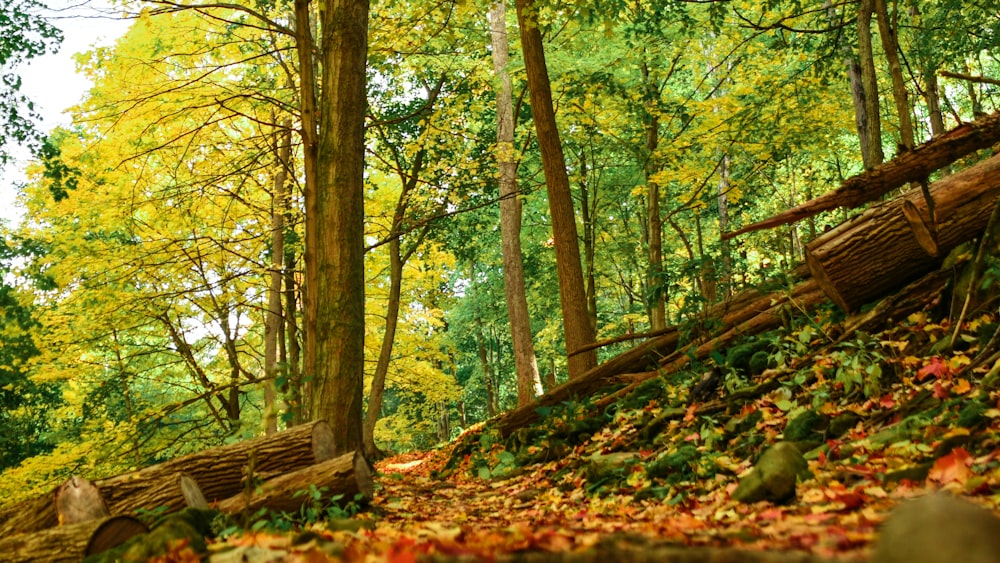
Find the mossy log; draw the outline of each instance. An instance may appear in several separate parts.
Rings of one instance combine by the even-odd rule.
[[[363,500],[368,501],[373,497],[373,483],[370,466],[360,452],[355,451],[320,463],[296,470],[268,480],[258,487],[233,496],[218,503],[217,507],[220,511],[232,514],[241,513],[252,513],[264,507],[277,511],[296,512],[305,504],[312,501],[311,496],[300,494],[314,486],[319,489],[324,489],[324,496],[342,495],[343,500],[352,501],[359,492]]]

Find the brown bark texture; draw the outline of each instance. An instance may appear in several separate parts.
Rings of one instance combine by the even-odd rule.
[[[990,147],[1000,141],[1000,113],[995,113],[970,123],[966,123],[909,151],[904,152],[890,162],[848,179],[837,189],[761,221],[724,235],[727,239],[745,233],[774,227],[795,222],[822,212],[842,207],[853,208],[878,199],[887,193],[908,183],[923,181],[933,172],[973,152]]]
[[[11,535],[3,534],[0,540],[0,563],[79,563],[88,553],[88,548],[95,533],[103,529],[106,537],[115,538],[110,541],[102,541],[104,545],[120,539],[122,543],[135,535],[147,531],[142,523],[134,518],[126,516],[113,517],[86,521],[62,526],[58,526],[35,532]]]
[[[364,298],[365,294],[364,263],[364,124],[366,113],[366,71],[369,5],[368,0],[325,0],[322,4],[322,90],[318,145],[316,196],[316,294],[315,366],[311,418],[328,420],[335,434],[334,447],[339,454],[363,449]]]
[[[264,507],[274,510],[296,513],[306,504],[312,501],[312,496],[301,492],[310,490],[313,486],[324,491],[324,497],[339,495],[346,501],[353,501],[355,496],[360,493],[366,502],[373,497],[373,482],[370,467],[360,451],[355,451],[272,478],[253,490],[240,493],[218,503],[217,507],[220,511],[228,513],[252,513]]]
[[[979,235],[986,226],[991,212],[1000,193],[1000,157],[995,156],[970,168],[936,183],[931,192],[934,203],[934,219],[932,223],[926,199],[908,197],[903,203],[903,212],[919,244],[931,256],[942,256],[959,244]]]
[[[538,8],[532,0],[515,1],[525,67],[529,86],[532,113],[541,153],[553,231],[564,331],[568,357],[569,378],[579,377],[597,365],[596,352],[572,353],[596,341],[594,330],[590,323],[583,277],[575,212],[564,155],[555,116],[541,33],[538,24]]]
[[[178,474],[185,474],[195,481],[208,502],[228,498],[243,490],[247,464],[252,454],[255,475],[264,479],[333,458],[333,440],[331,428],[323,420],[254,440],[202,451],[133,472],[94,482],[111,514],[126,514],[138,508],[151,509],[163,505],[181,509],[184,495]],[[53,492],[8,507],[0,513],[0,537],[18,533],[35,532],[58,524]]]
[[[509,42],[506,25],[506,0],[499,0],[493,4],[490,12],[491,40],[491,52],[495,74],[499,83],[497,90],[497,154],[500,194],[500,220],[505,293],[517,378],[518,405],[527,404],[543,392],[533,342],[526,292],[521,243],[522,207],[517,180],[517,164],[514,146],[514,123],[511,79],[507,69],[509,58]]]
[[[1000,156],[995,156],[959,173],[944,178],[930,186],[930,193],[935,202],[937,221],[934,235],[927,226],[926,202],[921,189],[911,190],[901,197],[873,207],[813,240],[807,247],[807,262],[814,276],[828,296],[845,311],[853,311],[863,305],[923,276],[938,266],[942,256],[959,244],[975,237],[983,231],[1000,194]],[[926,247],[932,242],[936,253],[929,253]],[[909,221],[903,209],[907,207],[911,208]],[[914,224],[914,216],[922,219]]]

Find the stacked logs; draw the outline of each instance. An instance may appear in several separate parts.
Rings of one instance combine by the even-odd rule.
[[[116,546],[135,536],[150,531],[136,516],[143,511],[164,510],[172,512],[185,508],[215,508],[227,514],[251,513],[263,507],[281,511],[298,511],[311,497],[295,494],[314,485],[332,494],[352,498],[359,494],[367,501],[373,496],[373,486],[370,467],[359,451],[335,456],[332,431],[326,421],[318,421],[262,438],[202,451],[133,472],[91,482],[76,476],[47,494],[18,503],[0,511],[0,562],[75,561]]]

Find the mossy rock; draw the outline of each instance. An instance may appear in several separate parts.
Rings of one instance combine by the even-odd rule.
[[[664,383],[660,377],[654,377],[641,383],[631,392],[618,402],[618,407],[623,410],[637,410],[645,407],[652,401],[664,398],[666,394],[666,390]]]
[[[862,417],[853,411],[846,411],[831,419],[827,431],[827,436],[834,439],[839,438],[846,434],[855,427]]]
[[[84,563],[127,562],[143,562],[165,556],[179,549],[187,549],[199,555],[207,554],[206,538],[214,537],[214,528],[220,513],[215,510],[188,508],[161,518],[152,528],[149,533],[136,536],[116,548],[86,558]]]
[[[764,350],[757,350],[751,357],[749,363],[749,375],[754,376],[759,375],[772,366],[773,364],[770,353]]]
[[[741,417],[739,416],[731,418],[724,427],[725,435],[730,437],[743,434],[752,429],[763,419],[763,412],[759,409],[751,412]]]
[[[731,347],[727,350],[726,357],[726,365],[738,372],[741,376],[750,373],[750,367],[751,359],[756,351],[752,342]]]
[[[821,440],[829,424],[830,420],[828,416],[815,410],[807,410],[790,420],[787,424],[783,434],[784,440],[794,442],[801,442]]]
[[[808,464],[798,449],[788,442],[779,442],[764,452],[749,474],[744,477],[732,494],[732,498],[743,503],[752,503],[765,500],[780,504],[795,499],[797,479],[809,477]]]
[[[687,444],[680,447],[676,452],[665,454],[647,465],[646,470],[647,475],[652,478],[661,478],[671,481],[680,480],[689,477],[693,474],[692,463],[699,458],[701,454],[695,446]]]

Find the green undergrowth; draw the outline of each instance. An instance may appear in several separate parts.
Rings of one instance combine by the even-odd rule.
[[[735,481],[767,447],[781,441],[792,443],[807,458],[827,471],[850,481],[852,467],[865,464],[883,484],[924,480],[934,461],[960,447],[974,459],[1000,447],[996,399],[997,377],[987,366],[966,370],[997,332],[997,313],[983,314],[964,322],[952,347],[942,345],[956,334],[953,326],[927,312],[916,313],[875,333],[857,332],[841,337],[843,316],[826,309],[809,317],[796,317],[784,328],[745,339],[726,350],[716,350],[703,363],[692,360],[682,372],[658,374],[603,409],[595,398],[539,409],[540,420],[503,439],[488,425],[463,452],[465,463],[452,465],[451,470],[472,471],[482,479],[499,479],[518,474],[538,464],[551,464],[554,471],[548,479],[564,488],[582,487],[592,495],[631,494],[638,498],[661,498],[676,502]]]

